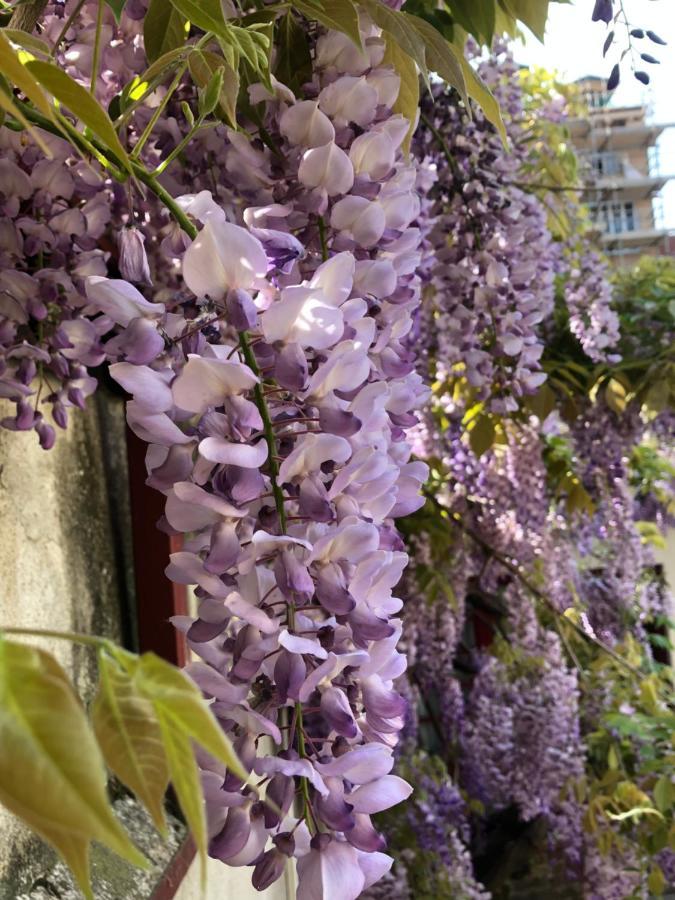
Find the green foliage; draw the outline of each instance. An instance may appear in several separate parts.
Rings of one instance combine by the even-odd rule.
[[[151,0],[146,13],[143,24],[144,45],[148,61],[152,63],[162,57],[170,51],[183,47],[186,37],[186,21],[182,13],[166,0]]]
[[[57,849],[71,869],[86,898],[93,898],[89,884],[89,848],[91,840],[98,840],[135,865],[145,865],[143,856],[131,843],[111,811],[105,792],[105,774],[101,754],[82,707],[64,671],[52,656],[40,650],[0,638],[0,801]]]
[[[675,764],[675,712],[672,705],[673,690],[672,671],[667,667],[656,670],[637,643],[629,638],[618,649],[632,665],[641,669],[645,674],[638,680],[606,655],[598,654],[584,665],[583,695],[591,705],[602,697],[603,712],[597,729],[588,735],[589,773],[584,790],[587,803],[586,828],[601,837],[601,842],[608,850],[627,839],[639,844],[650,856],[669,846],[675,850],[675,828],[673,817],[675,806],[675,787],[671,779]],[[656,874],[651,888],[654,893],[658,878]],[[589,652],[579,646],[579,653]]]
[[[56,65],[42,61],[32,60],[27,62],[25,67],[41,86],[53,95],[55,101],[64,106],[83,123],[113,156],[116,161],[131,174],[131,166],[126,152],[116,132],[109,116],[91,93],[84,88]]]
[[[100,688],[91,708],[91,724],[65,672],[50,654],[36,648],[7,640],[0,635],[0,801],[56,848],[71,869],[84,896],[93,899],[89,882],[89,848],[91,840],[99,841],[135,865],[145,866],[144,857],[133,845],[112,812],[106,793],[105,763],[148,810],[162,834],[166,829],[162,799],[171,780],[201,857],[203,876],[205,871],[207,836],[204,808],[193,744],[199,745],[244,781],[249,777],[195,684],[181,671],[151,653],[136,656],[103,640],[65,635],[53,635],[99,645]]]

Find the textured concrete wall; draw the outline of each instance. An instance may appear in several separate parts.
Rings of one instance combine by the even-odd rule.
[[[132,555],[123,403],[101,389],[83,415],[76,411],[66,432],[60,432],[54,450],[43,452],[34,434],[12,433],[0,429],[0,625],[104,635],[129,646],[135,646]],[[152,865],[146,874],[134,869],[96,845],[91,856],[95,900],[148,900],[159,878],[185,837],[185,826],[173,816],[169,816],[170,840],[163,842],[140,807],[120,786],[111,785],[116,813]],[[70,875],[53,852],[0,806],[0,900],[78,900]],[[286,896],[283,880],[261,895],[250,884],[251,869],[231,869],[211,860],[206,900],[245,900],[256,897],[278,900]],[[91,650],[62,641],[41,639],[34,641],[54,653],[70,674],[86,703],[94,694],[96,671]],[[193,865],[179,891],[177,900],[193,900],[201,897],[198,865]],[[10,405],[0,401],[0,417],[11,414]]]
[[[0,432],[0,625],[100,634],[133,645],[132,607],[133,591],[123,403],[101,390],[84,415],[76,412],[66,433],[61,433],[53,451],[42,451],[34,434]],[[92,865],[96,900],[140,900],[150,896],[155,881],[184,837],[185,827],[172,816],[170,841],[164,845],[134,800],[113,783],[112,788],[116,811],[134,838],[154,862],[150,871],[143,875],[100,848],[93,848]],[[34,900],[57,897],[68,900],[79,897],[65,868],[57,862],[56,855],[0,806],[0,900]],[[54,653],[72,677],[86,703],[93,695],[96,665],[90,650],[60,640],[35,641]],[[0,403],[0,417],[11,413],[9,405]]]

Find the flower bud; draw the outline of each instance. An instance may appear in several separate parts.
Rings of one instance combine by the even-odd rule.
[[[119,268],[123,278],[128,281],[140,283],[152,284],[148,261],[144,245],[145,237],[143,233],[134,227],[123,229],[119,236]]]

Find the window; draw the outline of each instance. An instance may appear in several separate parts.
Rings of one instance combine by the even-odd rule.
[[[609,203],[594,204],[589,207],[592,220],[604,234],[618,234],[635,231],[637,227],[634,205],[632,202],[613,202]]]

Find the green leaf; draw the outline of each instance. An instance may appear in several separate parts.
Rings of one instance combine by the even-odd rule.
[[[508,145],[508,139],[499,104],[490,90],[465,57],[463,50],[464,40],[460,39],[457,45],[458,57],[464,74],[469,96],[480,106],[489,122],[497,129],[505,149]]]
[[[451,14],[458,24],[477,39],[479,43],[490,46],[494,35],[496,15],[496,8],[494,0],[451,0],[450,4]]]
[[[107,799],[105,771],[101,754],[82,707],[64,671],[50,654],[36,648],[0,639],[0,801],[55,847],[72,870],[80,888],[87,898],[94,898],[89,883],[89,843],[98,840],[135,865],[146,866],[146,860],[133,845],[112,812]]]
[[[55,121],[53,111],[48,99],[34,76],[20,59],[17,53],[5,36],[4,30],[0,30],[0,70],[4,76],[28,98],[38,110],[48,117],[51,121]]]
[[[138,83],[149,83],[162,74],[170,71],[180,63],[185,57],[192,47],[181,45],[165,52],[161,56],[157,57],[143,74],[138,79]]]
[[[474,420],[469,435],[470,446],[476,455],[480,457],[492,447],[495,441],[495,425],[492,415],[485,413],[480,413]]]
[[[393,108],[393,112],[402,114],[409,120],[410,126],[403,145],[405,152],[409,152],[412,138],[417,122],[420,92],[419,85],[419,75],[414,61],[402,51],[397,43],[387,36],[385,54],[382,63],[391,65],[399,75],[400,81],[399,93]]]
[[[109,116],[92,95],[57,66],[50,63],[34,60],[26,64],[31,74],[62,104],[78,117],[117,158],[122,165],[131,173],[131,167],[126,152],[119,139]]]
[[[312,78],[312,62],[306,30],[302,28],[290,10],[277,23],[275,44],[276,56],[275,75],[280,82],[295,91]]]
[[[14,44],[18,45],[31,52],[43,54],[49,56],[51,51],[50,45],[36,36],[18,29],[2,28],[2,35]]]
[[[171,782],[175,787],[181,807],[193,833],[203,864],[206,858],[207,838],[202,799],[197,768],[190,741],[195,741],[242,780],[249,781],[249,776],[237,757],[231,743],[211,713],[198,688],[183,672],[151,653],[147,653],[138,658],[121,651],[115,651],[116,656],[132,676],[137,692],[152,703],[162,733]]]
[[[224,66],[218,66],[212,73],[203,90],[199,92],[198,103],[198,110],[200,115],[204,117],[212,113],[219,101],[220,93],[223,87],[224,79]]]
[[[658,864],[653,863],[648,879],[647,884],[648,888],[652,895],[660,896],[663,894],[666,887],[666,880],[662,870]]]
[[[105,0],[105,1],[112,11],[116,21],[119,23],[121,18],[122,13],[126,2],[126,0]]]
[[[403,52],[413,59],[419,68],[424,78],[428,81],[428,73],[426,61],[426,50],[424,41],[418,30],[410,19],[414,18],[404,13],[390,8],[378,0],[362,0],[362,4],[373,20],[385,33],[385,40],[389,37],[395,41]]]
[[[148,810],[161,833],[166,836],[166,824],[163,803],[169,780],[168,766],[159,723],[152,702],[140,694],[128,672],[114,658],[102,651],[99,657],[99,691],[92,705],[92,724],[107,765],[118,778],[132,791]]]
[[[424,19],[412,15],[404,14],[411,23],[418,33],[425,47],[426,61],[427,68],[431,71],[435,72],[450,85],[455,88],[468,108],[469,101],[466,82],[462,66],[463,54],[460,52],[441,35],[436,28]]]
[[[145,51],[149,62],[154,62],[170,51],[183,47],[186,38],[185,19],[179,10],[173,7],[168,0],[151,0],[145,16],[143,26]]]
[[[232,127],[236,127],[236,107],[239,90],[239,73],[225,63],[224,59],[211,52],[195,50],[189,55],[188,62],[191,75],[196,84],[202,89],[206,89],[216,72],[221,72],[222,77],[216,101],[224,117]]]
[[[171,4],[193,24],[206,32],[212,32],[216,35],[224,36],[228,26],[224,17],[220,0],[170,0]],[[167,0],[162,0],[168,6]]]
[[[328,28],[338,31],[347,35],[359,49],[363,49],[362,40],[359,27],[358,13],[355,4],[350,0],[323,0],[315,2],[311,0],[294,0],[292,5],[308,19],[319,22]]]
[[[653,790],[653,794],[656,807],[663,813],[669,812],[675,803],[675,786],[668,775],[662,775],[657,781]]]
[[[200,775],[189,737],[184,731],[176,728],[173,721],[161,712],[158,718],[171,779],[179,804],[198,850],[200,858],[202,887],[204,885],[206,873],[208,834]]]

